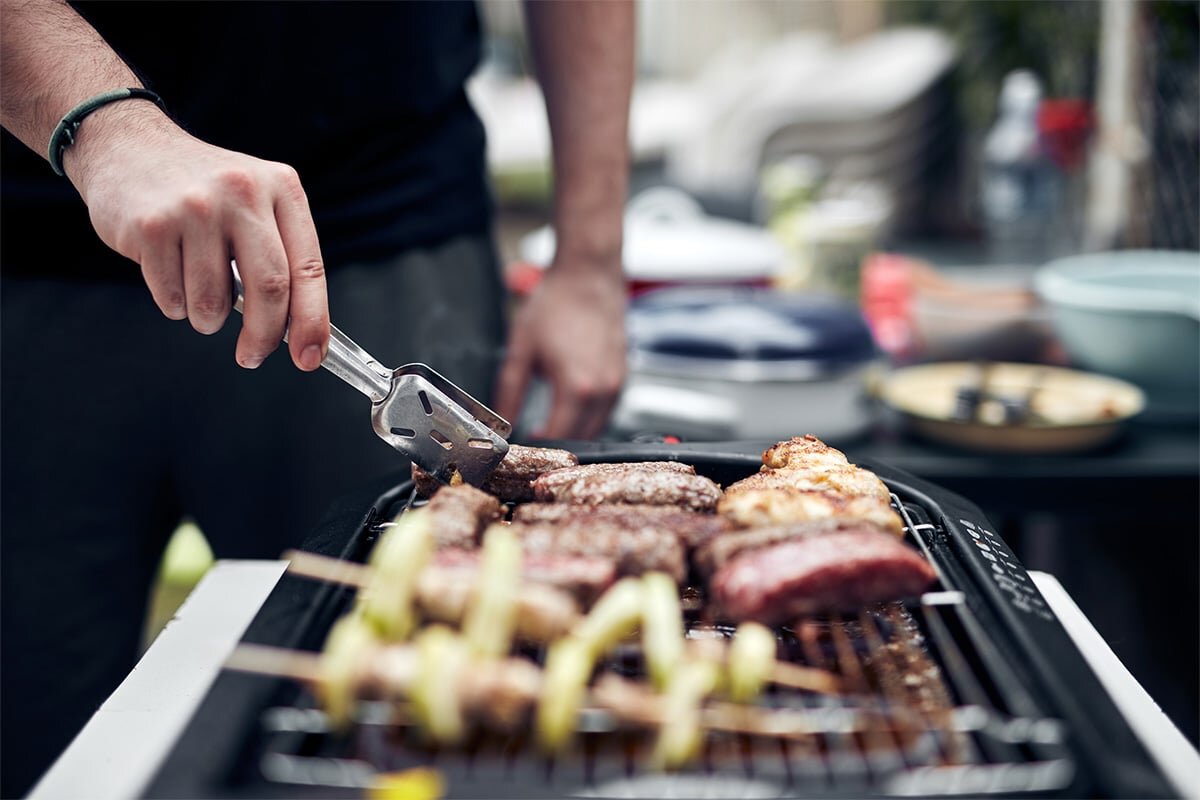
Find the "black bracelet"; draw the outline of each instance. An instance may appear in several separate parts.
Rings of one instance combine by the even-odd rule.
[[[108,104],[127,99],[143,99],[152,101],[161,109],[165,111],[165,106],[160,96],[152,91],[142,88],[121,88],[102,93],[86,100],[72,108],[62,119],[55,128],[49,141],[48,158],[51,167],[58,176],[65,176],[62,160],[65,149],[75,142],[77,133],[83,120],[91,113]]]

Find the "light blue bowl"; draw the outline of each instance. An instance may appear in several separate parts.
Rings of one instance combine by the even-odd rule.
[[[1034,288],[1050,310],[1056,334],[1075,365],[1088,370],[1114,375],[1137,384],[1147,393],[1148,410],[1171,414],[1193,415],[1200,411],[1200,253],[1165,251],[1120,251],[1074,256],[1050,262],[1035,275]]]

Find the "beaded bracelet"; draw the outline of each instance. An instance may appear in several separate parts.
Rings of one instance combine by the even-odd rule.
[[[48,152],[48,160],[55,173],[60,176],[65,176],[62,161],[66,148],[75,143],[77,133],[84,118],[93,112],[106,105],[126,99],[143,99],[152,101],[161,109],[165,110],[165,106],[160,96],[154,92],[143,88],[121,88],[102,93],[86,100],[75,106],[63,117],[54,130],[50,138]]]

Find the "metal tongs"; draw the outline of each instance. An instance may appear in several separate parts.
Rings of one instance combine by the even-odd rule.
[[[392,370],[382,365],[342,331],[331,324],[328,352],[321,365],[372,400],[372,424],[379,437],[443,483],[449,483],[456,472],[467,483],[479,485],[489,476],[509,450],[507,438],[511,433],[511,424],[481,402],[425,364],[411,363]],[[244,288],[234,263],[235,311],[243,312]]]

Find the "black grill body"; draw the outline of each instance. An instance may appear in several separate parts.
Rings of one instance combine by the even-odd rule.
[[[860,797],[864,796],[1167,797],[1175,794],[1015,557],[974,504],[943,489],[880,464],[863,463],[887,483],[906,522],[907,534],[937,568],[940,584],[918,603],[895,609],[875,629],[886,635],[906,618],[941,673],[955,705],[945,727],[934,731],[930,740],[881,754],[860,736],[843,749],[842,737],[826,736],[816,755],[726,742],[711,747],[698,767],[670,775],[639,770],[636,758],[619,759],[603,749],[588,756],[588,735],[582,735],[578,758],[546,759],[521,740],[507,740],[490,749],[486,742],[467,753],[437,753],[410,747],[403,734],[370,724],[347,740],[310,726],[312,697],[293,681],[222,671],[146,792],[147,797],[358,797],[374,772],[431,763],[446,775],[450,797]],[[318,651],[332,623],[350,606],[353,590],[284,574],[245,634],[244,642]],[[304,549],[357,562],[366,559],[382,521],[389,519],[411,499],[412,484],[398,475],[337,504],[304,544]],[[725,486],[759,470],[761,447],[614,445],[573,446],[582,462],[672,460],[693,464],[699,472]],[[965,743],[967,758],[948,765],[927,753],[948,753],[956,741]],[[849,627],[871,627],[874,617],[865,613]]]

